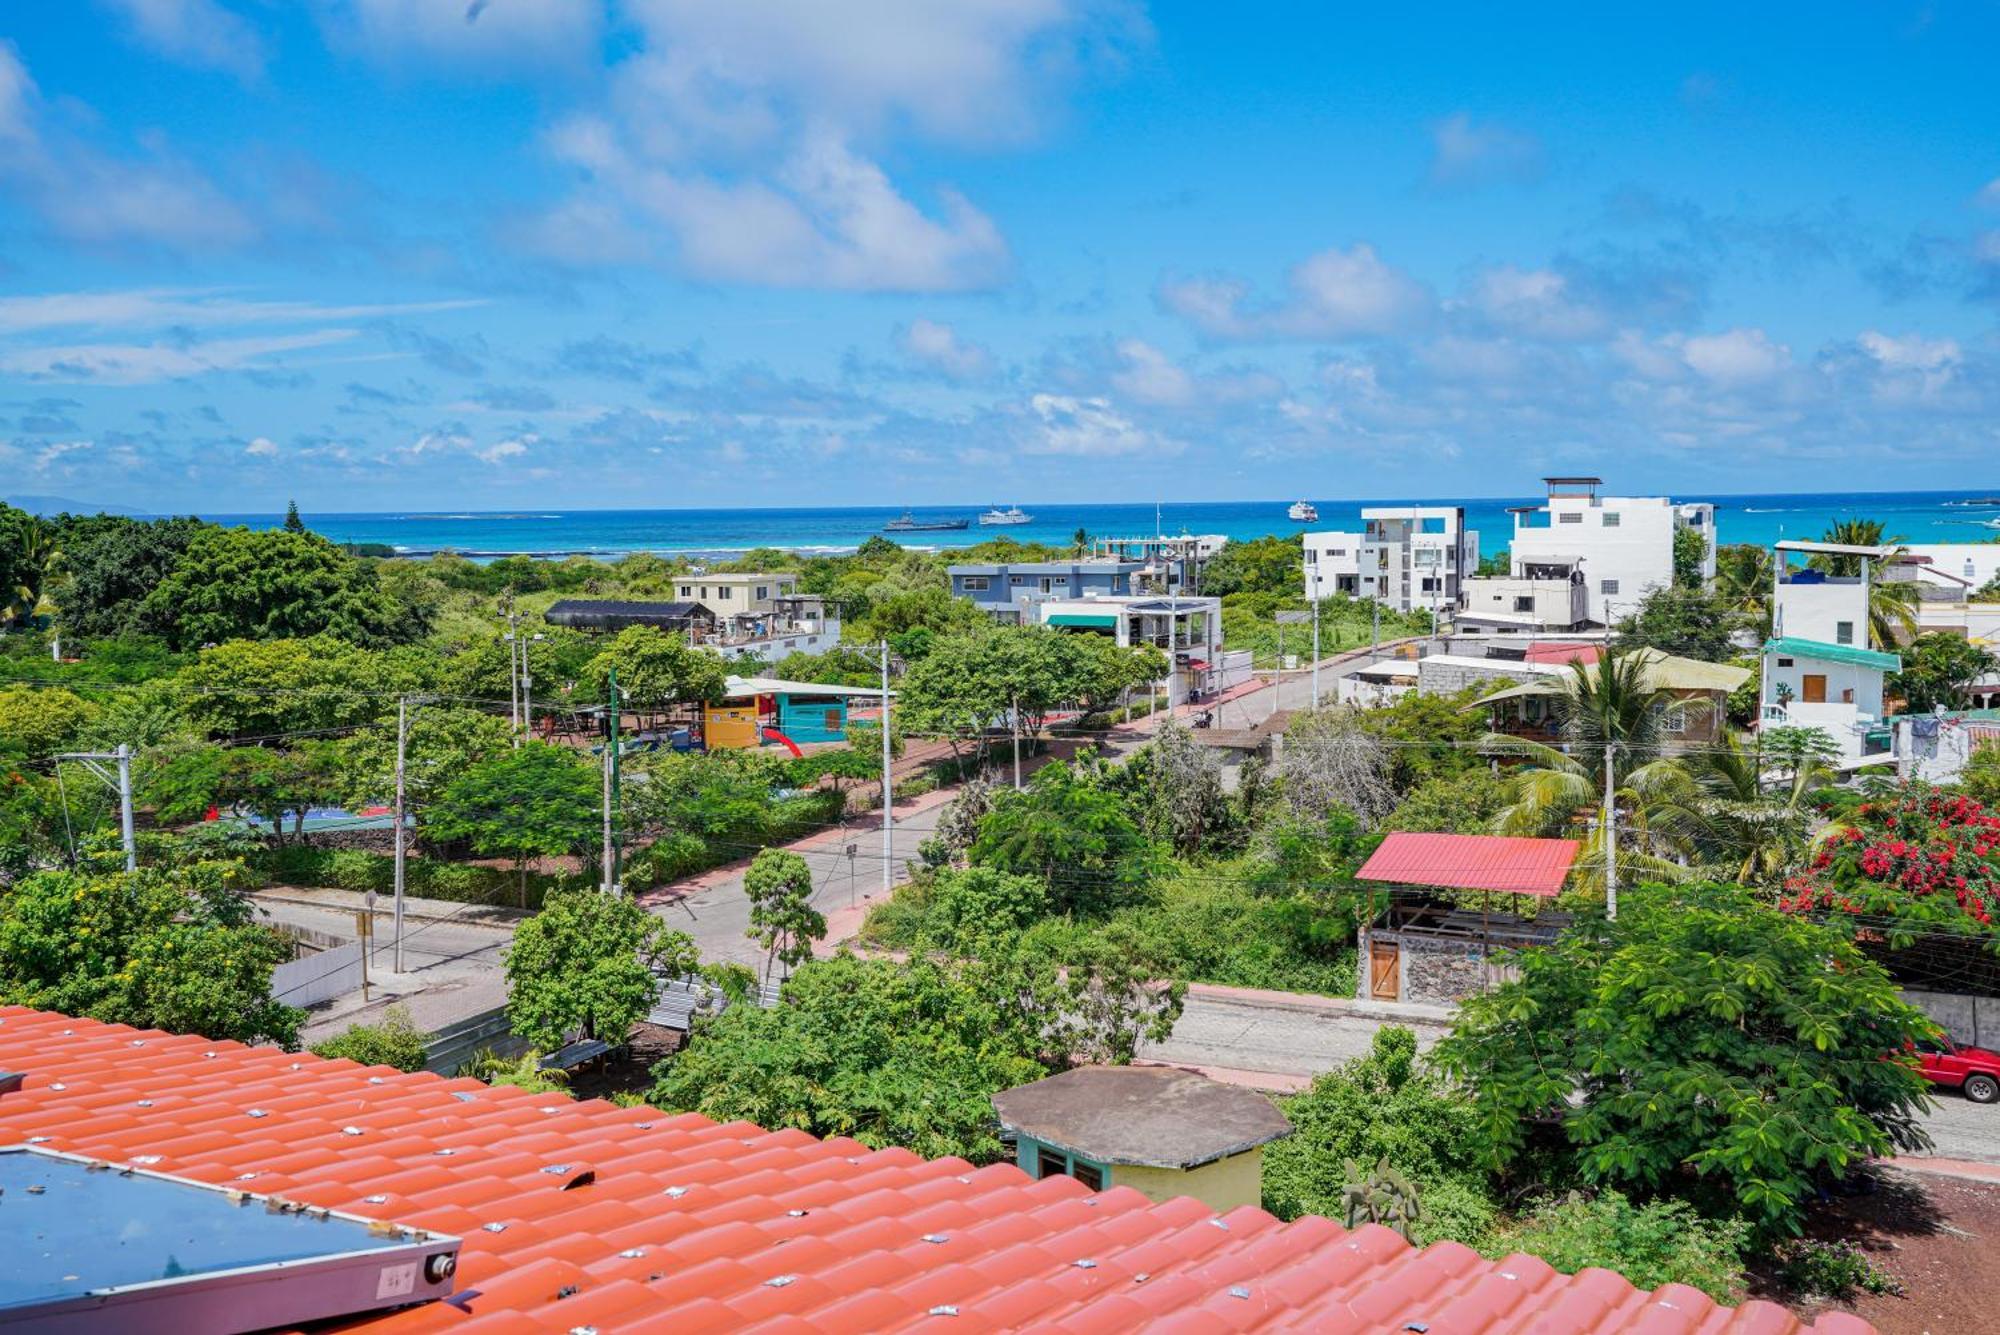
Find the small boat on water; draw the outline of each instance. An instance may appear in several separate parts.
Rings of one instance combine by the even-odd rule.
[[[1304,500],[1300,500],[1293,503],[1286,512],[1291,520],[1302,522],[1316,522],[1320,516],[1314,503]]]
[[[978,519],[981,526],[993,526],[1025,524],[1031,522],[1033,516],[1025,512],[1016,504],[1005,510],[995,508],[981,514]]]
[[[970,521],[965,518],[940,518],[919,520],[907,509],[900,517],[884,524],[883,531],[888,532],[951,531],[968,529]]]

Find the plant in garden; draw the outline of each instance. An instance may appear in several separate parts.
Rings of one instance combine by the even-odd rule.
[[[338,1035],[311,1046],[309,1050],[316,1055],[327,1058],[345,1058],[367,1066],[390,1066],[405,1072],[420,1071],[425,1065],[427,1035],[415,1025],[406,1006],[395,1005],[388,1008],[379,1024],[352,1024]]]
[[[531,1093],[543,1094],[564,1092],[568,1085],[567,1074],[559,1070],[545,1070],[539,1065],[541,1054],[533,1049],[514,1057],[503,1057],[489,1047],[475,1053],[462,1064],[456,1074],[481,1080],[491,1085],[520,1088]]]
[[[1039,770],[1023,790],[998,790],[969,853],[970,863],[1042,879],[1049,887],[1058,908],[1089,911],[1111,905],[1127,895],[1155,865],[1154,848],[1131,818],[1120,798],[1068,763],[1057,761]]]
[[[1849,1299],[1856,1290],[1877,1295],[1901,1295],[1905,1289],[1898,1278],[1878,1265],[1852,1243],[1797,1239],[1779,1249],[1780,1276],[1785,1284],[1797,1293],[1841,1301]]]
[[[168,870],[145,868],[133,873],[43,872],[25,877],[0,896],[0,1002],[213,1038],[295,1045],[304,1012],[271,997],[271,969],[291,956],[289,944],[268,928],[252,924],[249,902],[232,887],[237,868],[229,864],[201,863]]]
[[[1643,1292],[1670,1283],[1686,1284],[1723,1303],[1735,1298],[1743,1285],[1743,1259],[1751,1243],[1751,1227],[1741,1219],[1706,1219],[1684,1200],[1661,1199],[1639,1206],[1618,1191],[1607,1191],[1588,1197],[1575,1192],[1540,1205],[1516,1226],[1502,1229],[1490,1240],[1492,1249],[1518,1250],[1538,1256],[1560,1271],[1574,1273],[1593,1266],[1616,1271]]]
[[[1385,1155],[1371,1170],[1365,1170],[1357,1160],[1345,1160],[1341,1196],[1342,1216],[1347,1227],[1353,1229],[1365,1223],[1391,1227],[1407,1241],[1413,1240],[1413,1228],[1423,1215],[1416,1187],[1407,1177],[1392,1167]]]
[[[1339,1217],[1347,1211],[1348,1164],[1386,1164],[1404,1177],[1423,1201],[1423,1213],[1411,1219],[1413,1237],[1422,1243],[1445,1238],[1466,1242],[1476,1241],[1492,1223],[1498,1209],[1489,1192],[1475,1109],[1418,1060],[1415,1035],[1408,1028],[1386,1026],[1376,1032],[1370,1052],[1316,1078],[1307,1090],[1279,1102],[1294,1129],[1292,1135],[1265,1147],[1262,1203],[1284,1220],[1313,1213]]]
[[[1901,649],[1902,668],[1888,677],[1885,690],[1903,701],[1903,712],[1914,714],[1967,707],[1971,684],[1993,673],[2000,662],[1988,649],[1959,635],[1946,632],[1929,632],[1917,636]]]
[[[827,921],[812,905],[812,873],[809,864],[798,854],[778,848],[765,848],[758,853],[744,875],[744,890],[750,903],[749,926],[744,935],[756,940],[767,953],[765,977],[774,963],[782,968],[781,978],[813,955],[814,944],[827,933]]]
[[[1882,933],[1894,947],[1907,947],[1925,933],[1945,933],[1974,938],[2000,952],[1994,917],[2000,910],[2000,815],[1973,798],[1915,783],[1856,806],[1845,822],[1829,827],[1804,870],[1787,881],[1779,904],[1790,912],[1825,917],[1850,929]]]
[[[522,902],[526,902],[526,865],[531,858],[559,856],[590,846],[600,834],[598,776],[574,751],[531,741],[481,761],[451,781],[423,818],[423,835],[431,841],[466,841],[480,856],[513,858],[520,878]]]
[[[594,890],[574,890],[551,895],[541,913],[520,924],[505,958],[509,1021],[514,1033],[546,1052],[577,1036],[620,1044],[657,999],[661,979],[683,976],[697,969],[700,957],[692,940],[627,898]]]
[[[1917,1120],[1928,1100],[1910,1048],[1936,1028],[1904,1000],[1884,970],[1833,928],[1765,907],[1739,886],[1648,886],[1627,893],[1616,922],[1586,916],[1551,946],[1520,952],[1518,979],[1464,1002],[1457,1023],[1432,1056],[1463,1085],[1495,1164],[1505,1169],[1539,1148],[1585,1181],[1638,1194],[1684,1196],[1718,1214],[1742,1214],[1765,1233],[1797,1231],[1802,1207],[1816,1189],[1872,1157],[1929,1143]]]
[[[722,699],[728,673],[721,656],[709,650],[689,647],[682,637],[650,626],[634,626],[620,632],[583,670],[588,690],[601,700],[608,689],[611,672],[615,669],[621,698],[635,705],[655,707],[680,702],[715,702]]]

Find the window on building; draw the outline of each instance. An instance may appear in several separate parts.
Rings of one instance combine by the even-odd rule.
[[[725,585],[717,587],[717,597],[719,601],[729,601],[733,599],[733,588]]]
[[[1068,1160],[1066,1155],[1046,1147],[1038,1147],[1036,1178],[1044,1178],[1066,1175],[1068,1170]]]
[[[1616,579],[1602,579],[1600,583],[1600,592],[1604,595],[1617,595],[1620,591],[1620,581]]]
[[[1789,668],[1795,665],[1793,658],[1782,657],[1777,659],[1776,665],[1781,668]]]
[[[769,598],[769,590],[768,586],[758,586],[755,595],[758,600],[763,600]]]
[[[1850,621],[1837,621],[1836,626],[1836,644],[1849,645],[1854,642],[1854,623]]]
[[[679,586],[679,594],[681,598],[686,599],[692,598],[693,594],[693,586],[689,585]]]
[[[1441,517],[1427,517],[1420,519],[1418,531],[1427,534],[1442,534],[1446,532],[1446,520]]]
[[[1662,722],[1662,729],[1670,735],[1681,735],[1686,733],[1688,726],[1688,712],[1685,706],[1677,705],[1666,708],[1663,713]]]
[[[1558,515],[1558,522],[1564,524],[1581,524],[1583,516],[1581,512],[1565,512]]]
[[[1305,551],[1305,564],[1309,566],[1316,565],[1318,553],[1316,549],[1308,547]]]
[[[1534,609],[1534,598],[1530,596],[1516,596],[1514,600],[1514,611],[1518,613],[1532,613]]]
[[[1079,1161],[1073,1164],[1072,1174],[1077,1180],[1093,1191],[1102,1191],[1105,1186],[1101,1170],[1093,1165]]]
[[[1622,518],[1620,513],[1616,511],[1604,511],[1601,518],[1602,527],[1620,527]]]
[[[1040,591],[1046,593],[1050,593],[1060,588],[1067,588],[1067,582],[1066,578],[1045,576],[1040,578]]]
[[[967,592],[981,592],[989,590],[990,580],[985,576],[962,576],[961,585],[962,589]]]
[[[1026,583],[1026,577],[1018,575],[1010,576],[1010,584],[1014,586],[1019,586]]]

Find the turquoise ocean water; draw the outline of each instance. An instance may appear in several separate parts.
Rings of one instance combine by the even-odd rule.
[[[761,546],[825,553],[848,552],[902,512],[899,508],[792,508],[776,509],[523,510],[500,512],[425,510],[371,513],[305,513],[309,527],[335,541],[385,544],[415,556],[448,549],[479,558],[519,553],[552,557],[574,554],[612,556],[632,552],[723,556]],[[1966,542],[2000,538],[2000,489],[1957,492],[1678,496],[1678,500],[1715,502],[1720,541],[1767,543],[1781,536],[1816,537],[1837,518],[1864,517],[1883,520],[1889,535],[1913,543]],[[1539,497],[1317,502],[1320,520],[1307,526],[1287,519],[1288,502],[1165,502],[1157,508],[1158,532],[1221,533],[1235,540],[1312,529],[1358,530],[1362,505],[1463,504],[1487,552],[1506,545],[1513,527],[1507,507],[1539,503]],[[918,509],[917,518],[966,517],[975,521],[962,531],[888,534],[905,545],[930,548],[962,546],[997,537],[1066,544],[1080,527],[1094,536],[1139,536],[1157,531],[1154,504],[1087,503],[1039,504],[1021,502],[1032,523],[980,528],[976,517],[988,504]],[[206,515],[220,522],[270,528],[283,520],[278,514]]]

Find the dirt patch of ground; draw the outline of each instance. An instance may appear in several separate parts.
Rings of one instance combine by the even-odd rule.
[[[686,1038],[680,1031],[645,1023],[637,1025],[628,1046],[619,1057],[573,1075],[569,1083],[570,1090],[579,1098],[607,1098],[614,1094],[646,1095],[653,1085],[652,1067],[677,1050]]]
[[[1825,1241],[1851,1243],[1902,1284],[1902,1295],[1857,1293],[1840,1301],[1786,1292],[1769,1262],[1752,1269],[1751,1294],[1784,1303],[1808,1321],[1827,1311],[1849,1311],[1872,1323],[1884,1335],[1930,1335],[2000,1329],[2000,1184],[1887,1168],[1877,1170],[1874,1188],[1835,1198],[1812,1211],[1806,1236]]]

